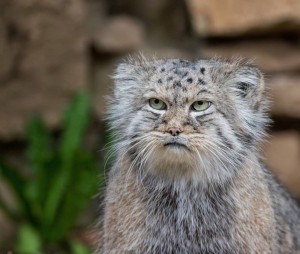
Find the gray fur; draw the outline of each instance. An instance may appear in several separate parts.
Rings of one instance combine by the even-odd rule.
[[[300,249],[300,210],[295,202],[264,167],[260,160],[260,144],[266,135],[265,129],[269,122],[268,113],[269,102],[267,98],[262,74],[256,67],[246,62],[236,60],[228,61],[214,59],[191,62],[179,60],[148,60],[142,57],[120,64],[115,75],[116,88],[110,102],[108,117],[117,140],[115,147],[116,160],[110,174],[106,193],[103,229],[99,253],[233,253],[297,253]],[[200,100],[211,101],[211,106],[203,112],[195,112],[190,109],[191,103]],[[156,110],[150,107],[147,101],[152,98],[162,99],[167,105],[167,110]],[[169,127],[179,128],[183,132],[177,137],[172,136],[167,132]],[[186,148],[169,148],[164,144],[176,140]]]

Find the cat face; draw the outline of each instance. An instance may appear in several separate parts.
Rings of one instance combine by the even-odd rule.
[[[218,182],[233,176],[247,156],[247,152],[254,151],[264,134],[264,127],[267,121],[266,115],[267,103],[262,75],[256,68],[236,62],[222,61],[206,61],[190,62],[178,60],[157,60],[151,61],[143,60],[121,64],[117,70],[115,77],[116,85],[114,96],[111,100],[109,112],[111,123],[121,140],[118,145],[118,149],[129,156],[132,167],[142,175],[148,173],[171,179],[186,179],[198,182]]]

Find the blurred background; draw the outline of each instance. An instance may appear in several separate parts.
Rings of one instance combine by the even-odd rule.
[[[105,110],[105,95],[110,94],[112,87],[111,76],[117,63],[129,54],[140,52],[159,57],[191,59],[209,58],[215,56],[230,57],[239,56],[254,59],[265,75],[273,102],[271,112],[274,121],[269,139],[264,146],[266,162],[296,198],[300,198],[300,2],[296,0],[257,0],[249,1],[227,0],[28,0],[0,0],[0,7],[0,228],[0,253],[91,253],[90,249],[95,243],[95,233],[93,229],[100,213],[101,192],[103,184],[106,151],[104,147],[110,140],[103,117]]]

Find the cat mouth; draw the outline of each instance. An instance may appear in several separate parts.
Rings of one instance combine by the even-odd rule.
[[[178,142],[168,142],[164,144],[164,147],[175,148],[181,149],[185,149],[189,150],[187,146],[185,144]]]

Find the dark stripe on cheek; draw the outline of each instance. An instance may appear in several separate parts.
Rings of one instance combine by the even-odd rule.
[[[209,123],[209,126],[211,126],[213,121],[215,120],[212,118],[209,119],[207,119],[198,121],[201,126],[202,126],[207,123]]]
[[[159,118],[155,118],[146,116],[145,118],[144,116],[145,119],[153,121],[157,120]]]
[[[157,118],[161,116],[161,115],[150,110],[144,109],[141,110],[144,111],[145,111],[150,113],[157,117]]]
[[[253,146],[253,142],[254,140],[251,135],[242,133],[240,133],[242,134],[238,133],[234,135],[238,136],[237,137],[243,144],[244,145],[247,147],[251,146],[252,144]]]
[[[222,131],[218,126],[217,129],[217,133],[220,138],[224,144],[225,146],[226,144],[227,148],[233,149],[233,145],[232,144],[224,135]]]
[[[231,118],[226,114],[228,113],[226,113],[222,110],[219,109],[221,108],[217,108],[217,111],[225,118],[228,123],[229,120],[228,119],[234,118],[231,116]]]
[[[135,139],[140,136],[137,134],[135,134],[129,137],[131,139]]]
[[[205,118],[208,116],[213,114],[213,112],[203,115],[196,116],[195,119],[199,122],[201,122],[203,120],[207,120]]]
[[[133,142],[132,146],[131,147],[128,151],[128,154],[131,161],[132,161],[136,158],[137,152],[136,143],[138,142]]]

